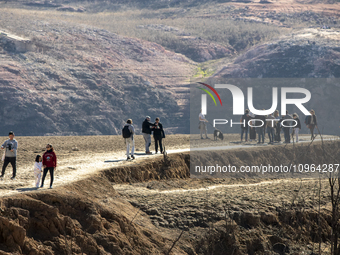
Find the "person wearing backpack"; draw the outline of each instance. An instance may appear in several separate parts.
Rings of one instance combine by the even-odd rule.
[[[127,147],[126,152],[127,156],[127,160],[134,159],[135,159],[134,154],[135,145],[134,140],[134,134],[135,132],[134,128],[132,124],[132,119],[128,119],[122,131],[122,135],[125,141],[125,143]],[[131,159],[130,156],[130,144],[131,146]]]
[[[158,151],[158,146],[160,147],[160,151],[162,155],[163,154],[163,150],[162,139],[166,137],[165,136],[162,124],[161,125],[160,120],[158,117],[155,119],[155,123],[153,123],[157,126],[155,126],[153,134],[155,143],[155,152],[157,155]]]

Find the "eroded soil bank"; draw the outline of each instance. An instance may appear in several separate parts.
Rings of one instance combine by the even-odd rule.
[[[232,178],[218,179],[190,178],[190,153],[169,154],[168,158],[158,157],[152,158],[126,166],[115,167],[100,171],[87,178],[60,186],[52,190],[38,190],[0,198],[0,254],[167,254],[171,249],[171,254],[297,254],[317,252],[318,243],[321,239],[322,254],[329,253],[330,227],[331,222],[329,188],[327,180],[305,179],[268,179]],[[319,162],[339,157],[339,141],[324,143],[304,144],[297,150],[290,146],[279,146],[274,148],[259,148],[221,152],[221,158],[233,159],[245,165],[251,155],[266,155],[262,158],[275,158],[286,163],[281,155],[296,155],[307,148],[310,157],[320,157]],[[179,242],[174,243],[182,232]]]

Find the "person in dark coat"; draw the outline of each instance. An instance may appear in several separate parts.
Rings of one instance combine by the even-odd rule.
[[[241,122],[245,124],[243,125],[242,123],[241,128],[241,143],[243,140],[243,136],[245,133],[245,140],[247,143],[248,139],[248,131],[249,127],[248,122],[250,120],[249,111],[247,108],[245,111],[245,113],[242,117],[240,121]]]
[[[273,144],[274,142],[274,134],[275,130],[274,132],[275,124],[275,116],[274,118],[273,114],[269,114],[267,117],[266,121],[268,137],[269,137],[269,144]]]
[[[152,154],[149,148],[151,144],[151,134],[153,129],[155,125],[149,121],[152,119],[148,116],[146,116],[146,117],[142,124],[142,133],[145,143],[145,153],[148,154]]]
[[[255,118],[256,132],[258,135],[258,144],[263,143],[264,143],[264,137],[266,126],[266,116],[260,115],[255,115]]]
[[[313,109],[310,111],[311,115],[306,117],[305,122],[305,123],[310,130],[311,134],[311,140],[313,140],[315,138],[314,133],[314,129],[317,128],[317,118],[315,114],[315,112]]]
[[[283,127],[285,142],[286,143],[290,143],[290,131],[291,121],[289,121],[293,119],[291,115],[289,115],[288,111],[286,111],[286,115],[282,117],[281,122],[281,124]]]
[[[160,118],[157,117],[154,124],[155,126],[153,130],[153,134],[155,143],[155,152],[157,155],[158,151],[158,145],[160,149],[160,151],[163,155],[163,150],[162,139],[165,138],[165,135],[162,124],[160,122]]]
[[[256,130],[254,126],[255,125],[255,121],[253,120],[251,120],[255,118],[254,113],[253,115],[250,111],[249,115],[249,119],[252,121],[250,121],[249,130],[249,135],[250,143],[253,139],[255,142],[256,138]]]
[[[281,142],[281,123],[280,119],[281,121],[280,115],[278,110],[275,110],[274,114],[275,120],[276,118],[275,127],[275,132],[274,141],[279,142]]]

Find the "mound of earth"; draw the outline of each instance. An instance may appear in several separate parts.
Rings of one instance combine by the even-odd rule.
[[[313,28],[295,32],[288,36],[280,39],[276,41],[256,46],[246,52],[237,58],[232,64],[221,69],[216,75],[217,77],[230,78],[230,77],[237,78],[319,78],[325,78],[340,77],[340,64],[338,60],[340,56],[340,50],[339,45],[340,33],[340,29],[317,29]]]
[[[17,253],[22,254],[163,254],[170,249],[173,237],[169,233],[165,235],[157,231],[149,221],[144,220],[142,226],[133,221],[138,211],[127,202],[120,198],[107,180],[100,178],[93,178],[88,180],[74,183],[67,188],[58,189],[54,191],[48,191],[6,198],[1,200],[0,217],[0,255]],[[177,246],[173,251],[177,254],[186,254]],[[145,216],[142,212],[140,217]]]

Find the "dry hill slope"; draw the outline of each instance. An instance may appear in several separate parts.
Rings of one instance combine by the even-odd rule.
[[[2,112],[1,117],[2,127],[7,130],[12,129],[16,130],[18,134],[33,135],[46,134],[61,134],[65,135],[78,134],[116,134],[120,132],[121,126],[127,118],[133,118],[139,124],[146,115],[160,116],[165,126],[177,130],[184,112],[180,105],[184,98],[181,94],[181,85],[192,71],[193,67],[192,62],[183,56],[166,50],[158,44],[125,37],[99,29],[70,25],[64,22],[49,22],[45,20],[19,19],[12,25],[11,20],[19,18],[9,13],[1,14],[2,23],[19,34],[24,33],[29,29],[35,46],[35,50],[17,54],[2,48],[0,69],[1,73],[0,83],[2,87],[0,105]],[[25,26],[15,26],[24,21]]]

